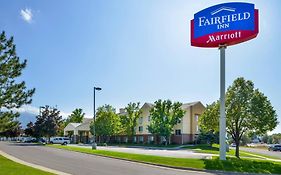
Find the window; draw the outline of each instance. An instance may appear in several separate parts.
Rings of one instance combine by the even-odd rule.
[[[199,126],[197,124],[196,126],[196,132],[200,131],[199,130]]]
[[[139,132],[143,132],[143,126],[139,126]]]
[[[133,137],[133,142],[136,143],[137,139],[136,140],[136,136]]]
[[[143,117],[140,117],[139,120],[139,124],[142,124],[143,120]]]
[[[182,130],[179,129],[175,130],[175,135],[181,135],[181,131]]]
[[[194,117],[196,122],[198,122],[199,115],[198,117],[197,113]]]
[[[149,142],[153,142],[154,140],[154,136],[148,136],[148,138]]]
[[[139,136],[139,142],[143,142],[144,139],[143,136]]]

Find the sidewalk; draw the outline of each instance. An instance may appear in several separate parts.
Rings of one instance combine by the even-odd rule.
[[[180,148],[178,147],[170,149],[166,148],[146,147],[139,146],[129,147],[108,146],[107,146],[98,146],[97,149],[100,150],[113,151],[118,152],[131,153],[136,154],[151,155],[168,157],[187,158],[207,159],[209,159],[214,155],[210,154],[200,153],[196,153],[192,151],[188,150],[180,150]],[[71,146],[85,148],[91,149],[92,147],[91,145],[87,144],[70,144],[67,146]]]

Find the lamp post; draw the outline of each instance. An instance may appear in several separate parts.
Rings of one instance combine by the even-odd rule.
[[[97,148],[96,139],[95,123],[96,116],[95,103],[95,91],[97,90],[98,91],[103,90],[99,87],[94,87],[93,92],[93,106],[94,120],[93,135],[93,140],[92,149],[96,149]]]

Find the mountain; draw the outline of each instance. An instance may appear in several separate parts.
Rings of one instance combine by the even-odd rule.
[[[27,123],[31,122],[30,121],[34,123],[36,121],[36,117],[37,115],[32,113],[26,112],[22,112],[21,111],[20,116],[18,119],[20,122],[23,129],[26,128]]]

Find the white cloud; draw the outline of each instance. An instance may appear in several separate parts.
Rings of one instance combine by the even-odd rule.
[[[29,23],[33,22],[32,21],[33,16],[32,11],[31,9],[25,8],[26,9],[21,9],[20,14],[23,20]]]
[[[21,113],[25,113],[23,112],[28,113],[29,113],[37,115],[39,114],[39,108],[33,106],[27,105],[25,105],[20,108],[14,108],[13,111]]]
[[[40,114],[39,113],[39,109],[40,108],[29,105],[25,105],[20,108],[16,108],[12,109],[12,111],[22,113],[30,113],[36,115]],[[64,120],[65,119],[71,114],[71,113],[63,111],[60,110],[60,114]],[[86,113],[85,118],[93,118],[93,116],[91,115],[87,115]]]

